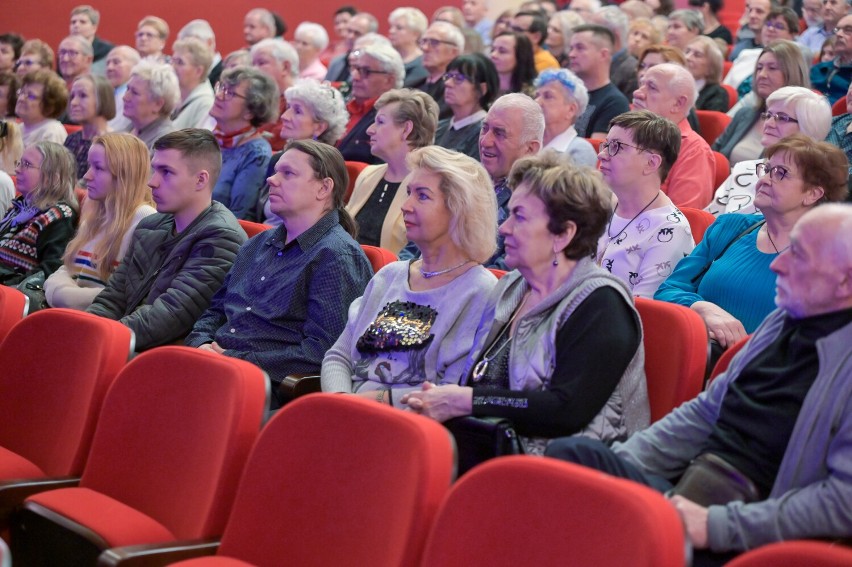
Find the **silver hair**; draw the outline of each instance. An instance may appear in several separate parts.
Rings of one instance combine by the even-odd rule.
[[[353,51],[359,51],[370,45],[380,44],[392,47],[390,40],[386,36],[373,32],[369,32],[356,39],[353,45]]]
[[[415,32],[418,37],[424,33],[428,26],[428,19],[422,11],[416,8],[410,7],[401,7],[393,10],[388,17],[389,22],[398,19],[404,19],[406,27]]]
[[[459,28],[447,22],[441,21],[436,21],[431,24],[428,29],[434,29],[438,31],[443,35],[445,40],[450,42],[458,48],[459,53],[463,53],[465,44],[464,36]]]
[[[61,41],[73,40],[77,45],[83,55],[89,57],[93,57],[94,53],[92,44],[87,40],[81,36],[77,35],[69,35]]]
[[[627,41],[629,25],[629,18],[622,10],[615,6],[604,6],[594,12],[594,16],[597,22],[611,31],[616,37],[620,47],[624,47]]]
[[[163,106],[160,112],[162,116],[170,115],[180,100],[180,89],[177,77],[174,70],[170,64],[156,62],[148,60],[143,60],[134,66],[131,72],[131,76],[136,76],[146,82],[152,98],[163,100]]]
[[[518,111],[521,115],[523,127],[520,135],[522,144],[532,141],[537,141],[542,144],[545,127],[545,121],[543,112],[540,106],[531,98],[528,95],[520,93],[510,93],[499,97],[489,109],[489,113],[493,111],[505,108]]]
[[[831,130],[832,114],[831,108],[825,96],[804,87],[794,86],[786,86],[778,89],[768,96],[766,102],[767,106],[777,102],[782,102],[788,105],[792,104],[795,110],[800,132],[817,141],[823,141]]]
[[[290,72],[293,77],[298,75],[300,66],[298,54],[293,46],[289,42],[275,38],[267,38],[258,42],[251,47],[250,51],[252,58],[259,52],[268,48],[271,54],[279,63],[290,62]]]
[[[276,29],[274,17],[270,11],[266,9],[262,8],[254,8],[249,11],[246,15],[255,14],[259,15],[261,23],[274,35]]]
[[[310,79],[296,81],[294,86],[289,87],[284,94],[289,106],[295,101],[301,102],[309,108],[316,120],[324,122],[328,125],[326,131],[318,136],[319,141],[332,145],[342,137],[349,119],[349,115],[340,91],[327,84]]]
[[[194,19],[187,23],[178,33],[178,39],[184,39],[190,37],[194,37],[215,46],[215,33],[208,21],[203,19]]]
[[[279,107],[279,91],[277,83],[265,73],[253,67],[241,66],[224,71],[220,79],[223,84],[234,87],[245,81],[247,85],[245,100],[246,109],[252,117],[250,123],[255,126],[272,122],[278,117]]]
[[[368,56],[377,61],[380,65],[382,70],[391,73],[395,79],[395,88],[401,88],[403,85],[405,74],[404,64],[400,55],[392,46],[381,43],[373,43],[359,50],[360,56]]]
[[[680,65],[673,63],[664,63],[651,68],[657,72],[664,72],[668,77],[668,81],[667,88],[672,92],[678,94],[683,94],[687,96],[687,104],[684,110],[684,117],[695,104],[698,94],[696,87],[695,80],[687,69]]]
[[[304,40],[311,44],[319,51],[323,51],[329,44],[329,37],[325,28],[320,24],[306,21],[298,25],[294,33],[294,37],[298,38],[303,34],[306,36]]]
[[[702,14],[696,10],[688,9],[679,9],[681,10],[676,10],[669,14],[669,20],[674,19],[680,21],[690,30],[702,33],[704,28],[704,19]]]

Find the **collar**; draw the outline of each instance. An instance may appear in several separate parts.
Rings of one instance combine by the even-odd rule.
[[[339,224],[339,213],[337,209],[333,209],[325,214],[310,228],[294,239],[289,245],[297,244],[302,251],[306,251],[316,244],[327,232]],[[279,250],[285,249],[286,235],[286,227],[282,224],[275,232],[272,238],[266,242],[266,246],[272,246]]]
[[[365,100],[362,104],[354,98],[347,103],[346,108],[352,116],[356,115],[361,116],[365,115],[372,110],[376,101],[377,101],[378,97]]]
[[[450,123],[450,128],[454,130],[459,130],[476,122],[484,120],[487,114],[485,110],[480,110],[471,115],[467,117],[457,121],[453,118],[451,118]]]
[[[573,125],[553,138],[543,149],[554,149],[562,152],[566,151],[568,146],[577,136],[577,131]]]

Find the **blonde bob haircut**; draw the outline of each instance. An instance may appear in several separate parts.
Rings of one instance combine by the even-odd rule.
[[[71,274],[77,273],[73,262],[79,251],[88,243],[100,236],[92,252],[97,261],[96,268],[100,279],[105,282],[118,264],[124,239],[140,206],[145,205],[153,206],[151,192],[147,185],[150,174],[150,161],[148,148],[139,138],[127,133],[107,133],[94,139],[92,146],[103,146],[106,157],[106,165],[112,177],[113,187],[103,200],[87,199],[83,207],[79,228],[76,235],[67,245],[63,259],[64,264]]]
[[[27,202],[41,211],[53,206],[60,202],[64,202],[77,211],[78,205],[73,189],[77,180],[77,165],[76,160],[69,150],[61,144],[49,141],[40,141],[33,145],[43,157],[38,184],[28,196]]]
[[[390,104],[397,103],[397,107],[392,114],[394,123],[399,126],[409,120],[412,124],[412,130],[407,139],[408,145],[412,148],[419,148],[434,144],[435,136],[439,118],[439,108],[433,97],[422,91],[406,88],[387,91],[378,98],[374,105],[377,111]]]
[[[407,167],[413,172],[418,169],[423,169],[440,177],[440,187],[450,214],[449,234],[452,241],[471,259],[479,263],[485,263],[496,252],[497,232],[497,204],[492,182],[487,172],[479,162],[463,154],[437,146],[428,146],[412,151],[406,158]]]

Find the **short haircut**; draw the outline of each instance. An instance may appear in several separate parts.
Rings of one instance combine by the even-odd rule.
[[[487,172],[479,162],[463,154],[437,146],[429,146],[412,151],[405,160],[410,170],[424,169],[440,177],[439,187],[445,199],[450,215],[449,235],[452,241],[473,260],[479,263],[485,263],[496,251],[497,219],[497,204],[492,182]]]
[[[20,81],[16,74],[10,73],[0,73],[0,86],[6,86],[7,88],[6,107],[8,116],[14,116],[15,107],[17,102],[17,91],[20,86]]]
[[[294,86],[288,88],[284,93],[289,106],[298,101],[306,105],[313,115],[314,119],[326,123],[327,127],[325,131],[316,138],[321,142],[333,145],[342,137],[349,119],[349,114],[346,109],[343,97],[339,90],[332,87],[328,84],[318,82],[314,80],[307,79],[297,81]]]
[[[65,41],[71,41],[75,43],[83,56],[93,58],[94,54],[93,48],[91,43],[87,40],[81,36],[77,35],[71,35],[64,37],[60,44]]]
[[[230,66],[247,66],[251,65],[251,55],[248,49],[239,49],[231,52],[223,58],[223,68],[227,68]],[[233,61],[235,63],[231,65]]]
[[[335,9],[334,16],[346,13],[353,17],[359,11],[354,7],[350,5],[345,5]]]
[[[708,65],[707,76],[704,78],[708,84],[719,84],[722,80],[724,57],[717,42],[707,36],[699,35],[689,42],[687,46],[694,45],[699,46],[705,56]]]
[[[493,62],[487,57],[481,53],[462,54],[452,60],[447,67],[447,71],[458,71],[470,79],[476,88],[481,84],[485,84],[485,92],[479,97],[479,106],[484,110],[488,110],[499,94],[499,76]]]
[[[77,210],[78,206],[73,190],[77,180],[77,163],[70,151],[61,144],[49,141],[40,141],[33,144],[43,158],[40,170],[40,180],[27,199],[29,203],[41,210],[54,205],[62,200]]]
[[[778,89],[767,97],[767,106],[776,102],[782,102],[795,108],[795,112],[800,132],[816,141],[823,141],[831,130],[832,116],[831,108],[826,97],[807,88],[791,86],[786,86]]]
[[[761,52],[755,65],[755,71],[752,78],[753,84],[757,85],[757,66],[762,56],[766,53],[772,53],[776,59],[784,77],[784,86],[799,86],[811,88],[809,67],[800,49],[796,43],[788,40],[776,40],[765,46]],[[758,102],[758,108],[765,108],[765,101],[753,90]]]
[[[686,61],[682,51],[678,48],[660,44],[655,44],[649,46],[643,50],[638,59],[638,64],[642,63],[647,55],[655,53],[659,53],[665,62],[672,63],[686,67]]]
[[[389,22],[399,19],[405,20],[405,27],[413,31],[419,38],[425,31],[429,24],[428,19],[422,11],[416,8],[410,7],[401,7],[393,10],[388,17]]]
[[[515,162],[508,177],[508,184],[513,191],[523,184],[528,188],[529,193],[543,201],[549,219],[547,228],[554,235],[560,234],[566,230],[570,222],[576,225],[576,234],[562,252],[567,259],[576,260],[590,257],[596,253],[598,241],[603,233],[611,212],[611,193],[601,176],[600,172],[588,167],[577,167],[568,156],[554,150],[547,150],[535,156],[523,157]]]
[[[100,14],[98,10],[93,7],[89,5],[79,5],[72,9],[70,15],[72,16],[80,14],[86,15],[94,26],[98,26],[100,19]]]
[[[566,53],[570,43],[570,39],[573,34],[576,27],[584,24],[585,20],[576,12],[568,10],[563,10],[555,13],[551,18],[556,18],[560,23],[563,40]],[[643,6],[646,3],[642,2]]]
[[[92,85],[96,102],[96,114],[111,121],[116,116],[115,94],[115,90],[106,78],[100,75],[88,74],[83,74],[75,79],[71,86],[80,81],[89,81]]]
[[[137,24],[137,29],[146,26],[154,27],[161,39],[165,41],[167,39],[170,32],[168,24],[165,20],[156,16],[146,16]]]
[[[409,147],[415,149],[434,144],[439,114],[438,105],[432,97],[423,91],[412,89],[393,89],[382,94],[375,103],[375,108],[379,110],[390,104],[396,103],[397,107],[392,117],[395,124],[400,125],[407,121],[412,122],[412,130],[407,140]]]
[[[595,11],[593,15],[597,23],[609,29],[617,40],[617,43],[623,47],[626,46],[629,26],[629,20],[626,14],[616,6],[605,6]]]
[[[55,64],[55,54],[53,49],[46,43],[39,39],[31,39],[24,43],[21,50],[21,56],[32,54],[37,56],[42,67],[49,69],[53,69]]]
[[[526,31],[529,33],[540,33],[540,38],[538,43],[539,47],[543,44],[547,37],[547,28],[548,20],[540,11],[523,10],[515,14],[515,17],[519,17],[528,16],[532,18],[530,26]]]
[[[198,128],[187,128],[165,134],[156,140],[153,145],[153,151],[174,150],[179,151],[186,162],[192,162],[191,167],[198,170],[206,170],[209,175],[209,184],[211,188],[215,186],[221,171],[222,163],[221,151],[219,145],[211,131]]]
[[[661,161],[659,172],[661,183],[665,181],[667,176],[678,157],[681,146],[681,134],[677,124],[648,110],[635,110],[618,115],[610,121],[609,128],[616,126],[630,131],[634,142],[638,147],[660,155]]]
[[[703,33],[704,25],[704,19],[701,13],[696,10],[688,9],[680,9],[674,11],[669,14],[669,20],[676,20],[682,23],[691,31],[699,33]]]
[[[664,63],[653,67],[647,71],[663,72],[669,78],[667,86],[668,90],[679,95],[683,94],[687,96],[687,104],[684,110],[684,116],[693,107],[697,98],[698,94],[695,81],[690,72],[683,66],[673,63]]]
[[[846,199],[848,194],[849,163],[845,153],[833,144],[821,141],[815,141],[802,133],[796,133],[782,139],[765,149],[765,153],[767,160],[776,154],[783,152],[788,154],[796,164],[806,188],[821,186],[825,193],[818,203],[833,202],[840,202]]]
[[[247,85],[245,100],[246,109],[251,116],[250,125],[257,126],[275,121],[279,114],[279,108],[280,92],[277,84],[271,77],[259,70],[252,67],[237,67],[224,71],[221,76],[220,82],[230,87],[235,87],[245,81]]]
[[[462,11],[455,6],[449,6],[445,5],[440,7],[434,11],[431,21],[434,23],[441,21],[448,23],[460,29],[465,26],[464,17]]]
[[[31,84],[39,84],[43,86],[43,94],[41,102],[41,110],[43,115],[49,118],[59,118],[66,110],[68,99],[68,91],[66,83],[59,75],[52,71],[47,69],[40,69],[26,74],[22,80],[21,87]]]
[[[276,23],[272,12],[264,8],[253,8],[245,15],[259,15],[260,23],[270,31],[274,35],[276,35]]]
[[[329,37],[325,28],[320,24],[312,22],[302,22],[297,27],[294,33],[294,37],[298,39],[304,35],[306,41],[319,51],[323,51],[329,44]]]
[[[781,17],[784,21],[791,35],[796,36],[799,32],[799,16],[791,8],[784,6],[774,6],[770,11],[766,19],[766,21],[772,20]]]
[[[600,48],[606,48],[612,51],[615,45],[615,36],[611,30],[604,26],[596,24],[584,24],[574,28],[574,34],[585,32],[589,32],[592,36],[596,45]]]
[[[535,80],[534,85],[537,89],[550,83],[555,82],[561,85],[565,95],[577,103],[577,116],[580,116],[586,110],[589,99],[588,91],[582,79],[568,69],[560,68],[558,69],[548,69],[543,71]]]
[[[191,37],[199,39],[205,42],[211,42],[215,46],[215,33],[208,21],[203,19],[194,19],[187,23],[178,33],[178,39],[185,39]]]
[[[522,144],[532,141],[537,141],[542,144],[545,127],[545,121],[543,112],[541,108],[532,98],[525,94],[517,93],[509,93],[498,98],[492,106],[490,111],[499,110],[504,108],[514,110],[521,115],[523,126],[520,135],[520,141]]]
[[[196,37],[186,37],[186,38],[175,41],[172,47],[173,54],[178,51],[182,51],[188,55],[190,65],[201,67],[203,70],[202,79],[206,79],[213,60],[213,54],[206,43]]]
[[[292,78],[298,76],[300,67],[298,54],[294,47],[288,42],[284,40],[275,38],[266,38],[256,43],[251,47],[250,52],[252,57],[262,50],[268,50],[271,55],[280,63],[290,62],[290,74]]]
[[[12,46],[14,54],[15,59],[18,59],[20,57],[21,49],[24,43],[23,37],[18,34],[14,33],[4,33],[0,35],[0,43],[6,44]]]
[[[379,43],[376,43],[365,46],[359,50],[361,56],[368,56],[378,62],[382,70],[391,74],[395,79],[395,88],[401,88],[404,82],[405,74],[404,64],[400,55],[392,46]]]
[[[446,41],[450,42],[462,53],[464,50],[465,45],[464,36],[459,28],[447,22],[441,21],[436,21],[431,24],[428,29],[434,29],[443,35]]]
[[[654,12],[652,7],[642,0],[627,0],[618,6],[628,17],[631,21],[635,21],[638,19],[648,19],[653,16]]]
[[[169,64],[143,59],[132,68],[131,77],[136,76],[143,80],[147,83],[152,99],[159,99],[163,101],[163,106],[160,112],[160,116],[169,116],[176,107],[180,100],[180,90],[178,80],[174,70]]]

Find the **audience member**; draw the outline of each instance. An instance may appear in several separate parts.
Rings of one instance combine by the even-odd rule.
[[[703,33],[704,27],[704,23],[703,18],[700,12],[691,9],[687,10],[676,10],[669,15],[669,22],[666,34],[666,42],[669,46],[679,48],[682,52],[691,41]]]
[[[169,63],[169,57],[163,53],[169,34],[169,27],[166,21],[156,16],[147,16],[139,22],[135,35],[136,41],[136,48],[142,58],[148,60],[159,63]]]
[[[627,286],[595,264],[591,257],[605,226],[609,210],[609,191],[599,175],[590,168],[577,168],[554,151],[539,156],[523,158],[513,166],[509,181],[513,192],[509,205],[512,214],[499,228],[506,241],[506,264],[516,270],[504,276],[490,294],[459,385],[423,383],[421,391],[404,395],[400,401],[414,411],[440,421],[463,415],[504,417],[511,420],[529,454],[543,454],[549,438],[577,434],[613,443],[648,426],[650,413],[643,364],[642,328]]]
[[[545,129],[543,139],[544,149],[552,149],[569,155],[575,164],[593,167],[597,164],[597,153],[588,141],[578,136],[574,124],[578,116],[582,115],[588,103],[588,93],[581,79],[566,69],[544,71],[535,80],[536,93],[535,99],[542,109],[545,121]]]
[[[320,24],[309,22],[303,22],[295,29],[293,45],[298,55],[299,65],[299,78],[310,78],[320,81],[324,80],[327,73],[327,69],[318,56],[327,46],[329,41],[327,32]]]
[[[614,34],[607,28],[599,25],[588,24],[575,28],[571,41],[569,55],[569,67],[584,83],[589,93],[589,103],[584,113],[577,119],[575,126],[579,136],[587,138],[605,138],[609,123],[612,118],[629,110],[628,100],[610,80],[610,69],[615,40]]]
[[[194,37],[183,38],[173,43],[171,64],[177,77],[181,95],[180,101],[171,116],[175,129],[194,128],[202,128],[213,129],[209,114],[214,101],[214,95],[213,90],[207,78],[207,74],[212,62],[212,54],[205,43]]]
[[[450,24],[459,29],[461,29],[465,27],[464,17],[462,11],[458,8],[454,6],[441,6],[434,12],[430,23],[443,22]]]
[[[388,19],[389,27],[388,37],[392,45],[399,53],[404,63],[406,75],[404,83],[404,87],[410,87],[421,83],[427,79],[428,73],[423,65],[423,53],[418,44],[428,25],[428,21],[424,13],[415,8],[403,7],[392,11]]]
[[[20,82],[17,76],[11,73],[0,73],[0,120],[4,120],[15,116],[15,108],[17,104],[18,90],[20,87]]]
[[[67,136],[67,132],[58,119],[66,109],[68,98],[68,91],[65,82],[53,71],[43,69],[26,74],[23,78],[17,96],[15,114],[23,124],[23,146],[28,147],[40,141],[50,141],[62,144]]]
[[[25,42],[21,50],[21,54],[16,64],[15,72],[20,78],[32,71],[42,69],[53,70],[55,63],[55,55],[53,49],[46,43],[38,39],[32,39]]]
[[[106,59],[110,51],[114,48],[113,44],[96,36],[100,20],[100,12],[90,5],[79,5],[72,9],[70,16],[69,34],[81,36],[86,39],[92,47],[93,54],[92,73],[104,76],[106,68]]]
[[[511,28],[513,32],[525,35],[529,39],[533,49],[534,59],[534,66],[536,74],[540,73],[547,69],[559,68],[559,62],[550,52],[543,48],[547,35],[547,28],[548,22],[541,12],[533,11],[522,11],[515,14],[512,23]]]
[[[445,89],[444,100],[453,113],[451,118],[439,121],[436,137],[436,145],[462,153],[479,161],[479,132],[487,110],[497,98],[499,86],[497,70],[491,60],[480,53],[458,56],[451,61],[444,76]]]
[[[594,12],[602,7],[601,0],[571,0],[568,5],[568,10],[577,13],[583,18],[586,23],[590,23],[590,18]]]
[[[465,25],[474,30],[479,34],[482,40],[484,48],[489,48],[492,40],[492,30],[495,22],[488,17],[489,5],[489,0],[462,0],[462,11]]]
[[[15,65],[20,56],[22,47],[24,42],[23,38],[19,35],[14,33],[4,33],[0,35],[0,73],[10,73],[15,71]]]
[[[273,39],[276,35],[276,31],[275,20],[272,13],[268,10],[263,8],[255,8],[247,12],[244,18],[243,29],[243,33],[244,39],[248,48],[265,39]]]
[[[222,283],[231,267],[238,249],[246,238],[235,217],[223,205],[212,201],[211,195],[221,167],[221,153],[212,132],[200,129],[186,129],[167,133],[155,142],[151,177],[148,183],[158,212],[141,220],[134,233],[125,257],[87,311],[119,321],[134,331],[136,351],[141,351],[177,340],[188,333]]]
[[[93,52],[91,44],[82,36],[72,35],[63,39],[59,44],[58,57],[58,64],[60,73],[69,88],[77,77],[90,73],[93,59]]]
[[[703,29],[701,34],[715,40],[721,40],[725,45],[730,46],[733,44],[733,37],[731,31],[721,23],[718,17],[719,13],[724,5],[723,0],[690,0],[688,3],[689,7],[699,11],[703,20]]]
[[[207,72],[207,79],[212,87],[218,82],[223,69],[223,60],[222,55],[216,50],[216,44],[215,33],[207,20],[199,19],[195,19],[187,23],[178,33],[178,39],[181,40],[191,38],[195,38],[201,41],[205,44],[212,55],[212,59]]]
[[[776,273],[775,300],[778,308],[769,315],[725,372],[712,382],[707,392],[681,406],[650,428],[611,448],[584,440],[561,440],[551,443],[546,455],[593,467],[673,494],[670,500],[685,521],[685,529],[696,552],[696,564],[721,564],[736,554],[777,541],[816,538],[835,539],[848,537],[852,528],[847,510],[836,505],[850,490],[849,461],[842,456],[850,434],[848,380],[852,359],[848,355],[852,293],[849,286],[852,256],[848,235],[852,227],[852,207],[831,204],[806,214],[791,231],[791,246],[773,261],[772,268]]]
[[[627,0],[618,6],[627,16],[631,23],[636,20],[644,19],[647,20],[651,18],[654,14],[654,10],[651,5],[641,0]]]
[[[324,356],[321,375],[323,391],[351,393],[400,408],[402,395],[418,390],[425,381],[437,384],[458,384],[466,359],[472,347],[477,325],[483,312],[487,295],[497,281],[482,265],[495,251],[496,201],[487,171],[470,157],[438,147],[432,146],[412,151],[408,156],[409,192],[402,205],[407,237],[423,253],[418,260],[396,262],[380,270],[367,287],[363,296],[350,305],[347,326],[332,348]]]
[[[359,174],[346,209],[358,225],[357,239],[360,244],[380,246],[396,254],[406,245],[405,225],[401,208],[409,190],[406,180],[410,170],[407,164],[407,157],[411,151],[433,144],[438,121],[438,106],[426,93],[411,89],[395,90],[384,93],[375,103],[376,114],[375,121],[367,130],[370,141],[371,153],[385,163],[369,166]]]
[[[661,188],[672,166],[677,161],[681,145],[681,133],[674,122],[647,110],[636,110],[618,116],[612,120],[606,141],[601,144],[600,159],[603,178],[615,194],[615,205],[604,232],[597,243],[596,262],[621,279],[629,288],[633,296],[651,298],[661,283],[671,273],[678,261],[689,254],[695,247],[688,220]]]
[[[842,0],[824,0],[821,4],[821,9],[818,16],[819,20],[812,23],[808,21],[808,28],[799,38],[797,42],[812,54],[818,53],[826,40],[835,35],[840,20],[850,12],[849,4]],[[806,0],[803,3],[803,14],[807,20],[809,11],[806,5],[810,2]],[[814,15],[813,8],[810,8],[810,16],[813,21]]]
[[[14,120],[0,120],[0,170],[8,175],[15,175],[16,163],[20,160],[23,153],[23,140],[20,126]],[[6,210],[11,205],[10,201],[15,195],[15,189],[13,184],[12,186],[11,196],[0,194],[0,198],[10,197],[6,203]]]
[[[150,174],[150,159],[148,149],[138,138],[126,133],[108,133],[95,138],[88,153],[88,168],[84,175],[87,197],[81,213],[79,230],[65,250],[62,266],[45,281],[44,289],[47,302],[50,306],[85,310],[102,289],[125,255],[135,228],[141,220],[155,212],[151,192],[146,183]]]
[[[116,116],[109,123],[110,130],[118,132],[129,132],[132,128],[132,123],[124,114],[124,94],[126,93],[133,68],[140,62],[141,58],[137,50],[125,45],[114,47],[108,55],[106,61],[106,77],[113,88],[116,111]]]
[[[247,67],[251,65],[251,52],[247,49],[237,49],[236,51],[232,51],[222,59],[222,72],[224,72],[237,67]],[[216,86],[214,82],[214,87]]]
[[[810,71],[810,79],[813,88],[821,92],[827,96],[831,104],[844,97],[852,79],[852,14],[841,17],[836,29],[836,38],[834,47],[835,59],[830,62],[815,64]]]
[[[349,58],[353,53],[354,45],[355,41],[360,37],[368,33],[374,33],[378,31],[378,22],[374,15],[364,12],[359,12],[349,19],[345,26],[346,33],[345,38],[346,52],[334,58],[329,64],[326,80],[333,82],[350,82],[351,77],[349,67],[350,63]]]
[[[627,43],[629,24],[627,16],[616,6],[606,6],[596,11],[591,17],[593,23],[598,24],[610,30],[614,39],[613,52],[610,65],[610,80],[626,98],[630,99],[638,84],[637,69],[637,59],[627,50]]]
[[[348,36],[347,25],[349,21],[358,11],[352,6],[342,6],[334,12],[333,27],[334,33],[337,39],[329,44],[324,51],[320,54],[320,58],[323,64],[328,66],[333,59],[339,56],[347,53],[346,37]]]
[[[773,7],[765,20],[761,33],[762,44],[767,46],[774,41],[782,39],[792,41],[798,31],[798,17],[791,9],[784,7]],[[741,97],[745,97],[753,89],[752,76],[755,64],[762,52],[762,47],[743,49],[735,60],[724,78],[724,84],[735,87]],[[809,56],[802,50],[804,60],[809,63]]]
[[[852,162],[852,128],[849,127],[852,122],[852,82],[850,86],[847,91],[845,108],[846,112],[838,116],[833,117],[828,135],[827,134],[826,141],[838,147],[846,153],[848,159]],[[850,173],[852,173],[852,167],[850,167]]]
[[[698,36],[689,43],[684,52],[687,68],[693,77],[698,95],[693,108],[700,110],[709,110],[721,112],[726,112],[730,108],[729,94],[720,84],[722,76],[724,57],[716,41],[706,36]]]
[[[738,30],[736,41],[729,55],[729,60],[734,61],[738,56],[741,50],[762,47],[763,45],[760,38],[762,28],[767,17],[772,7],[772,0],[749,0],[745,5],[745,11],[740,21],[746,21],[745,26]]]
[[[685,57],[680,49],[658,44],[654,44],[643,50],[638,59],[637,70],[637,76],[640,81],[648,70],[653,67],[665,63],[673,63],[685,67],[687,66]]]
[[[573,34],[573,28],[577,26],[581,25],[585,22],[580,15],[575,12],[564,10],[557,12],[550,18],[547,29],[547,37],[545,41],[545,45],[549,52],[554,56],[561,67],[568,67],[568,49],[570,45],[570,39]]]
[[[823,44],[822,48],[816,61],[817,63],[824,62],[833,61],[834,57],[834,45],[836,41],[836,36],[832,35],[831,37],[826,40]]]
[[[533,82],[536,76],[534,61],[533,49],[529,39],[525,34],[514,32],[504,32],[493,39],[491,48],[490,57],[497,71],[499,80],[500,94],[515,93],[522,93],[533,97],[534,93]]]
[[[279,96],[277,100],[277,108],[273,109],[274,120],[260,124],[259,129],[273,150],[278,151],[282,150],[287,140],[280,138],[280,127],[276,119],[286,110],[287,104],[283,94],[287,89],[295,83],[299,73],[299,57],[295,48],[288,42],[278,39],[264,39],[253,45],[251,49],[252,66],[270,77],[277,84]]]
[[[660,45],[663,41],[663,36],[648,19],[640,18],[630,22],[629,33],[627,37],[627,50],[632,56],[636,58],[636,68],[638,74],[639,66],[639,58],[644,50],[653,45]],[[639,78],[637,75],[636,79],[638,82]]]
[[[511,31],[510,27],[512,22],[513,10],[507,9],[500,14],[495,21],[491,31],[491,41],[500,34]]]
[[[123,111],[132,124],[131,133],[141,139],[153,153],[154,143],[160,136],[176,130],[169,117],[180,100],[180,89],[175,72],[169,64],[144,59],[131,70],[131,77],[123,99],[124,104]]]
[[[464,37],[458,28],[445,22],[435,22],[427,28],[419,42],[423,55],[423,66],[428,74],[421,82],[412,84],[411,88],[416,88],[429,94],[439,105],[441,119],[449,118],[451,111],[444,101],[444,87],[443,76],[447,69],[448,64],[456,57],[462,54],[464,50]]]
[[[105,78],[99,75],[86,74],[78,77],[73,83],[70,91],[68,107],[68,116],[75,123],[81,125],[82,129],[72,133],[65,139],[64,146],[74,155],[77,167],[76,172],[76,179],[82,179],[89,168],[88,158],[90,146],[95,138],[104,134],[108,131],[108,123],[115,115],[115,100],[113,94],[113,88]]]
[[[324,355],[344,329],[348,306],[362,294],[372,274],[369,262],[353,237],[355,224],[343,208],[343,198],[348,182],[348,175],[341,153],[331,146],[307,139],[289,142],[270,180],[270,201],[273,212],[283,219],[283,225],[254,237],[240,251],[223,285],[186,339],[186,344],[252,362],[264,370],[272,382],[272,409],[279,407],[283,401],[277,396],[280,382],[290,373],[318,373]]]

